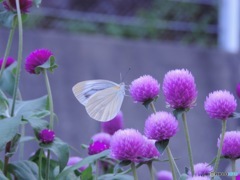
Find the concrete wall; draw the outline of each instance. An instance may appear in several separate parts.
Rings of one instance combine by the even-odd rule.
[[[78,82],[85,80],[96,79],[107,79],[116,82],[120,82],[120,73],[125,74],[130,66],[131,70],[126,76],[124,82],[128,85],[136,78],[145,74],[149,74],[156,78],[162,84],[164,74],[173,69],[180,68],[185,68],[192,72],[197,84],[198,92],[197,106],[192,109],[187,115],[191,138],[193,154],[195,163],[202,162],[209,162],[215,157],[217,150],[216,143],[221,130],[221,121],[209,119],[204,110],[203,104],[208,93],[215,90],[226,89],[230,91],[235,95],[235,86],[240,81],[239,70],[239,57],[235,55],[226,54],[215,49],[204,49],[195,47],[191,47],[172,43],[163,43],[152,41],[133,41],[118,39],[114,39],[102,36],[89,36],[69,34],[52,31],[25,31],[24,36],[24,47],[23,58],[26,58],[29,53],[37,48],[48,48],[52,50],[56,58],[59,67],[54,73],[49,75],[53,91],[55,111],[57,113],[59,120],[55,125],[57,135],[68,143],[81,151],[80,156],[84,156],[87,152],[79,148],[82,143],[88,143],[93,134],[99,132],[99,127],[100,123],[89,118],[83,106],[74,97],[71,90],[73,85]],[[142,105],[133,103],[132,98],[126,95],[122,108],[124,114],[125,124],[125,128],[135,128],[142,132],[144,127],[144,121],[152,111],[146,110]],[[24,100],[36,98],[46,94],[46,90],[43,76],[29,75],[22,69],[21,84],[20,84]],[[182,172],[184,167],[188,166],[187,149],[184,137],[182,122],[180,121],[180,130],[176,136],[171,140],[170,144],[174,157],[181,158],[177,162]],[[8,34],[6,30],[0,30],[0,56],[4,56],[3,55]],[[160,96],[156,104],[157,110],[172,111],[165,108],[164,98],[161,91]],[[10,56],[17,57],[17,36],[16,34]],[[164,169],[169,169],[169,163],[155,163],[157,170]],[[228,123],[228,130],[236,129],[237,120],[230,119]],[[145,167],[138,171],[142,180],[148,179],[148,173],[140,171],[147,168]],[[25,155],[32,151],[36,144],[32,143],[27,143],[28,151]],[[229,162],[224,160],[221,164],[222,170]],[[162,159],[166,158],[165,154]]]

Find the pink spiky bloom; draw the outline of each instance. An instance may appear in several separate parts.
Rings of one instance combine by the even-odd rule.
[[[38,49],[30,53],[30,55],[26,58],[25,67],[26,71],[32,74],[36,74],[35,69],[37,67],[43,64],[48,61],[49,58],[53,55],[51,51],[47,49]]]
[[[101,123],[101,127],[103,131],[104,132],[109,134],[112,135],[118,130],[121,129],[123,129],[123,114],[121,111],[117,114],[118,115],[111,120],[106,122]]]
[[[95,134],[91,139],[92,139],[92,143],[89,145],[88,150],[88,154],[90,155],[97,154],[105,150],[109,149],[110,145],[111,136],[109,134],[105,133],[102,132],[102,133]]]
[[[170,139],[171,137],[175,135],[178,129],[178,122],[175,117],[171,114],[170,113],[161,111],[150,115],[145,122],[145,125],[144,132],[147,138],[156,140],[158,141]]]
[[[212,171],[213,171],[213,167],[207,163],[197,163],[199,164],[195,164],[194,167],[194,172],[195,174],[193,175],[198,176],[209,176]],[[188,173],[191,177],[191,171],[190,171]]]
[[[52,143],[54,141],[55,135],[54,131],[49,129],[43,129],[39,134],[39,138],[42,143],[47,144]]]
[[[222,151],[222,155],[228,158],[232,159],[236,159],[240,158],[240,131],[229,131],[225,133],[223,142]],[[219,147],[221,135],[220,136],[218,140],[218,147]]]
[[[204,105],[205,110],[210,118],[215,119],[222,119],[220,120],[226,119],[231,115],[232,115],[235,110],[236,110],[237,104],[235,99],[233,95],[228,91],[224,91],[218,90],[220,91],[215,91],[209,94],[209,95],[206,99]]]
[[[9,67],[9,66],[15,62],[16,62],[12,57],[8,57],[6,61],[5,68]],[[1,68],[3,63],[3,59],[0,59],[0,68]]]
[[[169,171],[164,170],[160,171],[156,174],[157,180],[173,180],[173,177],[171,172]]]
[[[147,75],[143,75],[145,76],[142,76],[137,79],[136,79],[131,83],[129,91],[132,98],[135,102],[141,102],[143,103],[149,100],[153,100],[154,99],[158,96],[160,89],[160,85],[157,80],[152,77],[153,76]]]
[[[21,13],[26,13],[30,11],[28,10],[32,7],[33,1],[33,0],[19,0],[19,2]],[[4,8],[8,10],[9,11],[17,11],[16,1],[14,0],[5,0],[3,3]]]
[[[133,162],[138,162],[139,160],[139,158],[141,158],[143,153],[145,140],[141,133],[134,129],[125,129],[123,130],[118,130],[117,133],[116,131],[112,137],[110,146],[111,154],[112,157],[119,160],[129,160]]]
[[[144,137],[145,141],[144,145],[145,145],[142,155],[142,158],[145,159],[145,158],[148,159],[154,159],[152,158],[156,159],[160,157],[160,154],[155,145],[155,140],[151,140],[146,138],[147,137]]]
[[[194,106],[197,98],[197,92],[196,85],[194,79],[194,78],[191,73],[187,70],[183,69],[178,69],[176,70],[172,70],[167,73],[164,78],[163,83],[163,91],[167,105],[175,109],[183,109],[190,108]]]
[[[82,158],[75,156],[71,157],[69,157],[69,159],[67,163],[67,166],[72,166],[76,164],[82,160]],[[86,166],[82,166],[84,167],[80,167],[79,170],[79,171],[83,171],[88,167]]]

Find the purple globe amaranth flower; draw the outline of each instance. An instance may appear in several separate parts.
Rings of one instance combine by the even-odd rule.
[[[209,176],[212,171],[213,171],[213,167],[207,163],[197,163],[199,164],[195,164],[194,167],[194,174],[195,172],[194,176]],[[190,171],[188,173],[191,177],[191,171]]]
[[[191,177],[188,177],[187,180],[211,180],[211,178],[207,176],[195,176]]]
[[[16,62],[12,57],[8,57],[6,61],[5,68],[9,67],[9,66],[15,62]],[[2,67],[3,61],[5,59],[0,59],[0,69]]]
[[[173,177],[171,172],[169,171],[163,170],[158,172],[157,171],[156,178],[157,176],[157,180],[173,180]]]
[[[109,134],[112,135],[118,130],[121,129],[123,129],[123,113],[120,111],[116,116],[116,117],[109,121],[101,123],[101,128],[103,131],[104,132]]]
[[[146,102],[150,100],[154,100],[158,95],[160,90],[160,85],[157,80],[152,77],[153,76],[148,75],[144,75],[133,81],[132,82],[130,86],[129,92],[135,102],[142,102],[142,103]]]
[[[160,154],[155,145],[155,140],[151,140],[146,138],[147,137],[143,137],[145,138],[145,144],[144,144],[145,146],[143,151],[142,158],[150,159],[154,159],[152,158],[156,159],[160,157]]]
[[[49,129],[43,129],[39,134],[39,139],[42,143],[47,144],[52,143],[54,141],[55,135],[54,131]]]
[[[236,159],[240,158],[240,131],[229,131],[225,133],[223,142],[222,151],[222,155],[228,158],[232,159]],[[218,140],[218,147],[219,147],[221,135],[220,136]]]
[[[209,94],[209,95],[206,99],[204,105],[205,110],[209,116],[210,118],[215,119],[222,119],[220,120],[226,119],[231,115],[232,115],[235,110],[236,110],[237,104],[235,99],[233,95],[228,91],[224,91],[218,90],[220,91],[215,91]]]
[[[239,99],[240,97],[240,83],[238,83],[236,89],[236,93],[238,97]]]
[[[28,10],[32,7],[33,1],[33,0],[19,0],[19,2],[21,13],[26,13],[30,11]],[[3,3],[4,8],[8,10],[8,11],[12,11],[16,12],[17,10],[16,1],[14,0],[5,0]]]
[[[178,129],[178,122],[175,117],[171,114],[167,112],[165,112],[161,111],[163,112],[158,112],[149,116],[145,122],[144,132],[147,138],[152,139],[159,141],[170,139],[171,137],[175,135]]]
[[[103,133],[99,133],[95,135],[90,139],[92,139],[92,143],[89,145],[88,150],[88,154],[90,155],[97,154],[107,149],[109,149],[110,145],[111,136],[109,134],[105,133],[101,132]]]
[[[178,69],[176,70],[172,70],[167,73],[164,78],[162,87],[166,102],[169,107],[176,109],[185,109],[190,108],[194,106],[197,98],[197,92],[196,85],[194,79],[194,78],[191,73],[187,70],[183,69]]]
[[[76,164],[82,160],[82,158],[74,156],[73,157],[69,157],[69,159],[67,163],[67,166],[72,166]],[[80,167],[79,170],[79,171],[83,171],[88,167],[86,166],[82,166],[84,167]]]
[[[110,145],[111,155],[114,158],[120,160],[129,160],[133,162],[138,162],[139,160],[143,155],[145,139],[144,139],[143,135],[136,130],[134,129],[126,129],[122,130],[119,130],[113,134]]]
[[[25,67],[26,71],[32,74],[36,74],[36,70],[35,72],[36,67],[37,67],[44,64],[44,63],[48,61],[49,58],[53,55],[51,51],[47,49],[38,49],[30,53],[30,55],[26,58]]]

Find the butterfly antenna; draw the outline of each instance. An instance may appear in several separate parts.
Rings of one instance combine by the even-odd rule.
[[[126,76],[129,72],[131,70],[130,66],[129,68],[124,75],[122,79],[122,76],[120,72],[120,78],[121,82],[123,82]]]

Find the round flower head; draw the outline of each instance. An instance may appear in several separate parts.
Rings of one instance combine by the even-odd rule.
[[[197,163],[199,164],[195,164],[194,167],[194,172],[195,174],[193,175],[198,176],[209,176],[212,171],[213,171],[213,167],[207,163]],[[190,171],[188,173],[191,177],[191,171]]]
[[[117,115],[116,117],[109,121],[101,123],[101,127],[104,133],[105,132],[109,134],[112,135],[118,130],[123,128],[123,113],[120,111]]]
[[[235,110],[236,110],[237,104],[235,99],[233,95],[229,92],[225,90],[226,91],[215,91],[209,94],[210,95],[206,98],[204,106],[205,110],[209,116],[210,118],[217,119],[222,119],[220,120],[226,119],[231,115],[232,115]]]
[[[175,117],[171,114],[166,112],[157,112],[157,113],[150,115],[145,122],[145,125],[144,132],[147,138],[156,140],[158,141],[170,139],[171,137],[175,135],[178,129],[178,122]]]
[[[19,0],[19,2],[21,13],[25,13],[29,12],[29,10],[32,6],[33,2],[32,0]],[[8,10],[9,11],[17,11],[16,1],[14,0],[5,0],[3,3],[4,8]]]
[[[55,135],[54,131],[53,131],[49,129],[43,129],[39,134],[39,138],[42,143],[47,144],[52,143],[54,141]]]
[[[142,158],[153,159],[153,158],[157,159],[160,155],[160,154],[155,145],[155,140],[151,140],[146,138],[147,137],[144,137],[145,141],[144,145],[145,145],[142,156]]]
[[[130,95],[132,96],[133,100],[137,102],[141,102],[143,103],[147,101],[155,99],[158,96],[160,88],[160,85],[157,80],[152,77],[153,76],[147,75],[143,75],[145,76],[142,76],[137,79],[136,79],[131,83],[129,91],[130,91]]]
[[[239,99],[240,97],[240,83],[238,83],[236,88],[236,92]]]
[[[8,57],[6,61],[5,68],[9,67],[9,66],[15,62],[15,60],[13,58],[9,57]],[[0,68],[1,68],[3,63],[3,59],[0,59]]]
[[[32,74],[36,74],[35,69],[37,67],[45,63],[50,57],[51,56],[53,55],[52,52],[46,49],[39,49],[37,50],[36,50],[31,53],[30,54],[26,59],[25,66],[26,71]]]
[[[82,160],[82,158],[78,157],[69,157],[69,159],[67,163],[67,166],[72,166],[76,164]],[[88,166],[84,166],[79,168],[80,171],[84,171],[87,167]]]
[[[91,138],[93,142],[89,145],[88,150],[88,154],[90,155],[97,154],[107,149],[109,149],[110,145],[111,136],[109,134],[105,133],[99,133],[95,135]]]
[[[173,179],[172,174],[170,171],[163,170],[161,171],[160,171],[156,174],[157,178],[157,180],[172,180]]]
[[[133,162],[138,162],[140,157],[142,157],[143,152],[144,148],[144,144],[145,142],[144,138],[137,130],[133,129],[126,129],[122,130],[118,130],[117,133],[116,131],[112,137],[110,146],[111,152],[111,156],[116,159],[121,160],[129,160]]]
[[[222,151],[222,155],[231,159],[236,159],[240,158],[240,131],[228,131],[230,132],[226,132],[224,136]],[[218,146],[219,148],[220,141],[220,137],[218,140]],[[221,138],[221,135],[220,136]]]
[[[193,107],[196,101],[197,97],[197,92],[196,85],[194,79],[194,78],[191,73],[187,70],[181,69],[182,70],[176,69],[178,70],[172,70],[167,73],[164,78],[163,83],[163,91],[166,101],[167,104],[172,108],[177,109],[184,108],[189,108]]]
[[[195,176],[187,178],[187,180],[211,180],[211,178],[207,176]]]

